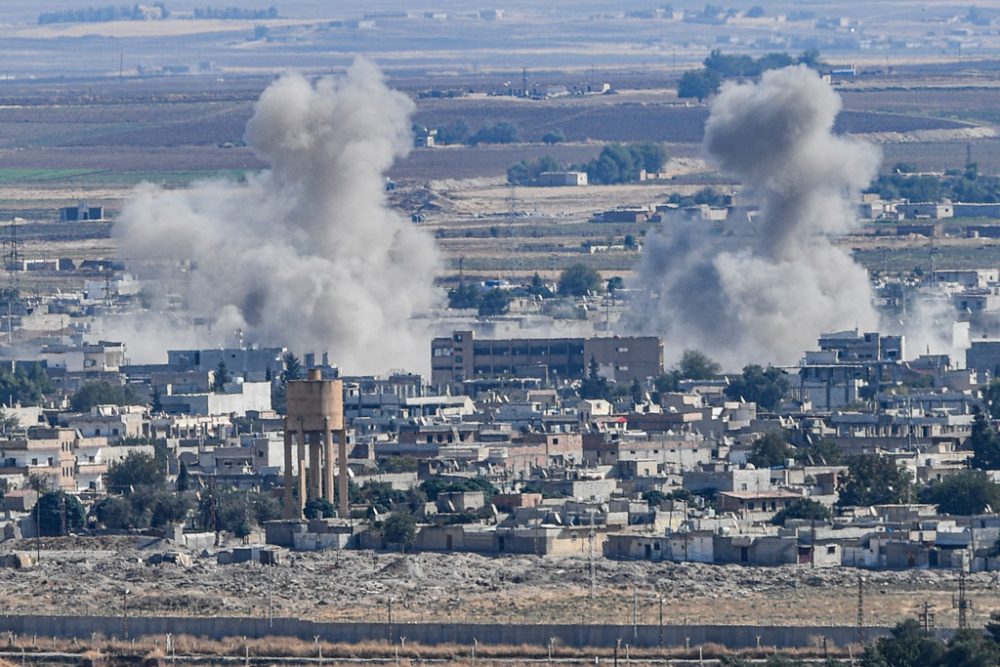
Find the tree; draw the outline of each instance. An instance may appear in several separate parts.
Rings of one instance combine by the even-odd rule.
[[[107,483],[110,491],[124,495],[128,495],[133,492],[135,488],[142,487],[159,488],[165,483],[165,475],[162,468],[153,455],[133,449],[122,460],[113,462],[109,468],[107,475]]]
[[[644,394],[643,389],[637,378],[634,378],[632,383],[630,387],[630,396],[633,402],[637,404],[642,402],[644,397],[643,394]]]
[[[307,519],[328,518],[336,516],[336,510],[332,503],[323,498],[310,498],[306,503],[303,510],[303,514]]]
[[[793,458],[794,450],[788,443],[786,436],[781,433],[770,432],[765,435],[754,443],[747,461],[759,468],[769,468],[783,466],[788,458]]]
[[[601,275],[595,270],[580,263],[569,266],[561,273],[558,283],[558,293],[563,296],[583,296],[591,292],[598,292],[602,283]]]
[[[55,389],[44,368],[40,363],[35,363],[26,369],[23,365],[17,365],[13,371],[7,366],[0,367],[0,399],[4,404],[12,406],[16,404],[27,405],[39,405],[46,394],[53,393]]]
[[[249,498],[251,513],[256,524],[260,526],[266,522],[281,518],[282,514],[282,503],[272,495],[268,493],[259,492],[250,494]]]
[[[549,288],[543,281],[538,272],[535,272],[526,290],[528,294],[542,298],[549,298],[553,296],[553,292]]]
[[[86,523],[86,511],[78,498],[63,491],[52,491],[41,496],[35,506],[33,513],[33,517],[37,522],[42,535],[49,536],[60,536],[83,529]]]
[[[405,455],[401,456],[390,456],[380,460],[378,466],[380,471],[386,473],[418,472],[419,468],[418,460],[412,456]]]
[[[974,408],[974,420],[967,446],[975,453],[970,463],[973,468],[981,470],[991,470],[1000,469],[1000,436],[978,406]]]
[[[549,156],[544,156],[534,162],[528,162],[522,161],[510,167],[507,172],[507,181],[512,184],[519,185],[531,185],[535,183],[540,175],[545,172],[560,171],[560,164]]]
[[[908,619],[899,623],[891,632],[891,636],[881,638],[866,648],[861,660],[862,667],[926,667],[940,665],[944,652],[944,644],[924,631],[916,620]]]
[[[592,356],[589,363],[587,377],[582,380],[578,392],[581,398],[590,400],[601,399],[607,400],[610,394],[610,389],[607,378],[603,377],[599,372],[599,366],[594,356]]]
[[[685,350],[682,355],[679,365],[679,369],[683,379],[702,380],[711,379],[719,374],[721,366],[702,352],[695,350]]]
[[[542,141],[546,144],[551,145],[565,141],[565,136],[562,130],[558,130],[547,131],[542,137]]]
[[[448,307],[454,309],[465,309],[478,308],[480,301],[480,291],[477,286],[470,284],[462,284],[448,291]]]
[[[190,475],[187,467],[185,463],[181,460],[179,471],[176,482],[176,488],[179,493],[187,492],[190,488]]]
[[[994,419],[1000,419],[1000,379],[993,379],[985,390],[983,390],[983,398],[990,417]]]
[[[303,375],[303,369],[300,361],[293,353],[289,352],[283,356],[284,368],[281,374],[281,382],[286,383],[289,381],[302,379]]]
[[[383,528],[386,541],[389,544],[399,545],[401,550],[405,550],[411,547],[415,541],[416,533],[416,519],[411,513],[403,511],[393,511],[386,520]]]
[[[939,482],[929,484],[921,489],[919,494],[921,502],[937,504],[940,512],[955,515],[969,515],[992,511],[1000,510],[1000,486],[990,480],[987,474],[978,470],[969,470],[950,476]]]
[[[606,286],[607,292],[613,293],[619,290],[624,289],[625,284],[623,279],[619,276],[612,276],[607,282]]]
[[[752,401],[765,410],[774,411],[789,388],[789,384],[784,372],[770,365],[765,369],[759,365],[749,365],[744,368],[741,376],[732,380],[725,390],[726,396],[733,400],[741,400]]]
[[[512,123],[506,120],[502,120],[494,123],[488,123],[483,126],[467,139],[467,143],[474,146],[482,143],[489,144],[504,144],[518,142],[518,128]]]
[[[686,71],[681,77],[678,84],[678,97],[682,99],[696,98],[699,103],[717,91],[720,86],[720,79],[716,73],[707,69],[703,69]]]
[[[841,463],[844,457],[842,451],[832,439],[824,438],[817,442],[797,449],[795,456],[796,460],[814,465],[837,465]]]
[[[211,489],[202,495],[198,508],[198,515],[203,529],[217,532],[226,531],[242,538],[248,536],[252,529],[252,517],[250,497],[248,493],[232,490]]]
[[[511,299],[509,293],[505,290],[494,288],[482,295],[478,305],[478,314],[483,317],[504,315],[508,312]]]
[[[469,129],[467,125],[463,120],[459,119],[449,125],[437,128],[437,134],[435,140],[436,143],[451,145],[457,145],[466,143],[469,135]]]
[[[866,454],[848,458],[849,477],[846,483],[841,486],[838,506],[867,506],[908,502],[911,495],[912,478],[909,472],[897,465],[894,459],[876,454]]]
[[[821,521],[829,520],[832,516],[832,512],[826,506],[819,502],[809,498],[801,498],[793,501],[780,511],[772,518],[771,523],[777,525],[784,525],[787,520],[792,519],[801,519]]]
[[[163,412],[162,396],[159,387],[154,387],[151,395],[150,412],[154,414],[159,414]]]
[[[129,386],[114,385],[104,380],[86,383],[77,390],[70,399],[71,409],[76,412],[89,412],[92,407],[99,405],[135,405],[141,402],[133,388]]]
[[[155,528],[160,528],[168,525],[184,523],[191,508],[191,502],[188,497],[181,496],[166,492],[158,492],[155,497],[150,516],[150,525]]]
[[[220,393],[224,392],[225,386],[230,380],[224,360],[220,360],[215,371],[215,373],[212,388],[216,393]]]
[[[748,9],[745,16],[749,18],[760,18],[765,16],[765,11],[763,7],[759,5],[755,5]]]
[[[650,507],[659,507],[662,503],[668,499],[668,495],[657,489],[649,489],[642,492],[641,496],[643,500],[645,500]]]
[[[131,504],[121,496],[106,496],[95,503],[92,511],[99,523],[112,530],[127,530],[135,527],[133,520]]]

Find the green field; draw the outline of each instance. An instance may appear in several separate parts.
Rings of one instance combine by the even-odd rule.
[[[214,170],[118,171],[99,169],[14,168],[0,168],[0,185],[65,184],[84,186],[128,186],[146,182],[179,185],[187,184],[198,180],[223,178],[241,181],[250,170],[238,169]]]

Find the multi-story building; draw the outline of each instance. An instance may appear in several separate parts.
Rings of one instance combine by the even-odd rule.
[[[439,385],[458,383],[468,380],[507,377],[528,377],[543,378],[550,381],[582,379],[586,376],[591,359],[596,362],[602,375],[618,383],[658,376],[663,372],[664,354],[662,341],[657,337],[528,338],[516,339],[476,340],[473,331],[455,331],[451,337],[434,338],[431,345],[432,383]]]
[[[26,434],[0,442],[0,479],[6,480],[8,487],[21,487],[33,477],[40,478],[45,488],[55,490],[76,491],[74,445],[79,435],[74,429],[33,427],[29,429]]]

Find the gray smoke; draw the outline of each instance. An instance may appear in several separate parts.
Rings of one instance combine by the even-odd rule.
[[[433,239],[387,207],[384,174],[395,159],[405,156],[412,144],[410,116],[414,106],[408,96],[388,88],[379,70],[367,61],[358,60],[342,78],[324,78],[313,84],[297,74],[283,77],[264,90],[246,127],[246,142],[271,168],[242,182],[221,181],[202,182],[182,190],[167,190],[149,184],[138,187],[125,206],[115,231],[125,257],[152,276],[154,267],[184,263],[188,271],[171,271],[171,287],[182,294],[192,314],[213,319],[218,332],[244,329],[250,341],[287,346],[300,351],[330,351],[332,360],[353,372],[381,372],[393,368],[426,366],[428,343],[413,325],[413,316],[431,307],[437,297],[432,283],[439,270],[439,254]]]
[[[741,180],[745,192],[759,201],[759,232],[754,236],[713,236],[704,225],[684,225],[647,237],[638,273],[638,285],[649,290],[649,299],[637,301],[630,317],[636,328],[665,335],[665,344],[678,355],[685,348],[702,349],[734,369],[748,362],[795,363],[805,349],[813,349],[820,332],[856,327],[871,331],[878,323],[867,273],[845,251],[835,246],[829,237],[853,230],[858,223],[854,207],[859,192],[876,174],[880,156],[872,145],[833,134],[833,123],[842,105],[838,94],[814,72],[802,66],[766,72],[756,84],[725,84],[710,106],[703,148],[720,169]]]

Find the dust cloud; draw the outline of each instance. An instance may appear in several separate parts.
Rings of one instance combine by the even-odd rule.
[[[331,361],[353,373],[376,373],[399,367],[419,368],[427,365],[428,338],[413,318],[434,306],[439,293],[432,285],[441,265],[435,241],[386,206],[385,171],[412,147],[410,116],[415,106],[406,95],[390,89],[376,66],[360,59],[342,76],[311,82],[300,75],[284,75],[263,92],[246,127],[246,142],[270,168],[241,182],[218,180],[201,182],[184,189],[170,190],[146,183],[133,191],[114,229],[124,256],[142,278],[165,281],[160,290],[177,294],[192,318],[210,319],[213,330],[230,339],[234,330],[243,330],[248,341],[289,347],[297,351],[329,351]]]
[[[749,362],[791,364],[815,344],[820,332],[852,328],[875,330],[879,323],[866,270],[830,240],[859,226],[854,207],[859,193],[876,175],[881,156],[872,145],[832,133],[834,121],[842,105],[838,94],[813,71],[801,66],[766,72],[757,83],[725,85],[711,104],[703,145],[708,156],[721,170],[741,180],[745,194],[758,202],[757,234],[732,229],[748,222],[728,222],[729,234],[708,231],[706,224],[687,224],[647,236],[636,281],[649,295],[636,301],[627,319],[633,329],[663,335],[670,350],[701,349],[734,370]]]

